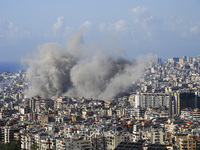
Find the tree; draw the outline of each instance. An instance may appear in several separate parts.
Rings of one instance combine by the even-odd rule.
[[[20,150],[21,148],[21,142],[18,140],[14,140],[14,141],[10,143],[10,149],[13,150]]]
[[[32,146],[31,144],[31,150],[37,150],[38,147],[39,149],[39,147],[36,142],[33,142]]]
[[[5,150],[21,150],[21,142],[19,140],[15,140],[9,143],[5,143],[4,145],[4,143],[0,144],[0,149]]]

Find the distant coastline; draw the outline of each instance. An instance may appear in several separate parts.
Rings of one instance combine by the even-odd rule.
[[[23,69],[24,71],[24,65],[18,61],[0,61],[0,73],[6,72],[15,73],[19,72],[19,70]]]

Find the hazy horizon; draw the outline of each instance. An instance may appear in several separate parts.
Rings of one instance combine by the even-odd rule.
[[[154,0],[150,1],[146,0],[140,1],[113,1],[80,1],[81,0],[73,1],[55,1],[51,0],[47,1],[27,1],[23,0],[19,2],[17,1],[10,2],[4,0],[1,2],[0,11],[0,61],[19,61],[28,57],[31,57],[36,50],[38,46],[51,42],[59,43],[63,48],[67,47],[67,42],[70,36],[79,30],[85,30],[83,37],[83,43],[92,45],[97,43],[107,53],[111,53],[114,51],[119,51],[116,47],[120,47],[120,51],[120,55],[129,58],[136,58],[141,55],[145,56],[149,54],[155,55],[165,60],[172,57],[193,56],[193,57],[199,55],[200,51],[200,19],[198,14],[200,13],[200,1],[196,0],[192,1],[181,0],[173,1],[162,1]]]

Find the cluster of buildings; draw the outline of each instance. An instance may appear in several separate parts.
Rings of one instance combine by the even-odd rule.
[[[134,86],[135,90],[128,95],[108,101],[101,100],[97,100],[90,98],[76,98],[64,96],[60,96],[55,100],[43,98],[38,96],[27,98],[24,94],[24,89],[28,86],[26,82],[26,73],[21,71],[18,73],[9,73],[7,72],[0,74],[0,143],[7,143],[11,142],[15,139],[21,141],[21,149],[30,149],[35,146],[36,149],[43,150],[51,149],[68,150],[97,150],[144,149],[150,150],[153,149],[181,149],[190,149],[192,150],[200,148],[200,56],[188,58],[187,57],[179,58],[170,58],[167,62],[163,62],[159,58],[157,63],[151,64],[147,67],[144,76]]]

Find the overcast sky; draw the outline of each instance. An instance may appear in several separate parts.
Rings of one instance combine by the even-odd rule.
[[[200,55],[200,0],[169,0],[165,1],[157,0],[128,0],[124,1],[120,0],[72,0],[74,1],[66,0],[23,0],[17,1],[1,0],[0,7],[0,61],[7,60],[19,60],[28,56],[39,46],[47,42],[56,42],[65,47],[69,36],[78,30],[82,29],[86,30],[83,36],[84,43],[97,43],[103,47],[110,48],[121,47],[124,56],[135,58],[141,55],[145,55],[152,54],[165,59],[173,57],[192,56]]]

